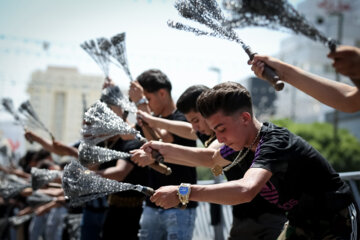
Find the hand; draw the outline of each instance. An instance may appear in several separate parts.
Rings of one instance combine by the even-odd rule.
[[[168,144],[164,142],[158,141],[150,141],[146,143],[139,149],[145,150],[144,151],[151,154],[152,150],[156,150],[162,155],[165,157],[168,155],[169,151],[167,147],[166,147]]]
[[[111,78],[107,77],[106,77],[105,81],[104,81],[102,89],[104,89],[111,86],[115,86],[115,84],[112,80]]]
[[[142,167],[144,167],[154,163],[155,161],[151,156],[151,151],[150,149],[150,153],[145,151],[141,149],[136,149],[129,152],[132,154],[131,160],[139,166]]]
[[[22,216],[30,213],[34,210],[30,207],[25,207],[25,208],[19,211],[16,215],[17,216]]]
[[[56,202],[54,201],[47,203],[40,206],[35,209],[34,211],[37,216],[40,216],[44,214],[49,212],[52,208],[56,206]]]
[[[32,142],[36,141],[38,138],[38,136],[33,132],[29,130],[26,130],[24,135],[27,141]]]
[[[156,190],[154,194],[151,196],[150,200],[158,206],[163,207],[161,208],[167,209],[175,207],[180,203],[177,193],[178,189],[178,186],[163,186]]]
[[[150,114],[146,112],[139,110],[138,109],[137,116],[137,120],[139,125],[142,126],[143,122],[146,122],[149,126],[149,127],[153,128],[155,127],[153,123],[154,123],[155,118]]]
[[[135,103],[137,103],[140,99],[144,97],[144,91],[141,85],[136,81],[132,81],[130,84],[129,95],[130,99]]]
[[[332,65],[335,69],[338,72],[353,79],[360,79],[360,72],[359,68],[360,64],[360,48],[355,47],[351,46],[339,46],[336,50],[336,51],[328,53],[328,58],[333,59],[333,63]]]
[[[20,194],[22,196],[27,197],[25,196],[29,196],[33,193],[33,189],[30,187],[26,187],[28,188],[23,189]]]
[[[282,71],[282,65],[286,64],[284,63],[279,60],[278,59],[267,56],[259,55],[255,55],[253,59],[254,60],[250,60],[249,59],[248,64],[253,66],[250,68],[253,70],[256,76],[262,79],[264,79],[263,74],[265,64],[267,64],[267,65],[275,70],[281,80],[285,80],[284,75]]]

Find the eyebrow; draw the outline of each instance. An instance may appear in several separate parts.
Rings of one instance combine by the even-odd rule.
[[[192,121],[198,117],[194,117],[189,120]]]
[[[220,123],[214,127],[214,131],[215,130],[222,125],[224,124],[222,123]]]

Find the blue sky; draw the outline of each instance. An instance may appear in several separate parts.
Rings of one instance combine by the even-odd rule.
[[[93,61],[79,46],[83,41],[99,37],[110,37],[120,32],[126,32],[126,43],[130,70],[135,77],[149,68],[157,68],[163,70],[169,77],[173,84],[174,91],[173,95],[175,99],[189,86],[195,84],[204,84],[210,87],[217,83],[218,77],[217,73],[208,69],[214,67],[221,69],[221,81],[239,81],[253,75],[247,63],[247,57],[240,45],[224,40],[207,37],[199,37],[189,33],[176,30],[169,28],[166,23],[168,19],[189,23],[180,17],[173,6],[174,0],[105,0],[101,1],[89,0],[0,0],[0,82],[1,86],[0,97],[12,97],[17,105],[28,98],[25,89],[31,73],[36,70],[45,70],[48,65],[68,66],[77,67],[81,73],[103,75],[100,70]],[[274,55],[278,52],[282,39],[289,35],[284,33],[262,29],[243,29],[237,31],[241,39],[252,47],[257,53]],[[123,88],[127,88],[129,81],[121,70],[112,65],[110,76]],[[47,52],[43,48],[43,40],[50,43]],[[295,0],[290,2],[294,4],[300,1]]]

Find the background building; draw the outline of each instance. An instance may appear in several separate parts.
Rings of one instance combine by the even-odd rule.
[[[350,1],[340,0],[336,1],[324,0],[306,0],[298,4],[298,11],[304,14],[305,18],[321,32],[326,36],[340,40],[341,44],[360,47],[360,1]],[[278,56],[281,60],[299,67],[311,73],[331,79],[336,80],[336,75],[331,65],[331,60],[326,57],[329,51],[328,47],[322,45],[322,43],[313,41],[303,36],[294,35],[282,41],[281,48]],[[277,107],[276,116],[280,118],[286,117],[298,122],[310,122],[327,120],[332,121],[333,117],[327,117],[325,120],[325,115],[334,110],[318,102],[318,101],[287,84],[282,92],[277,92],[277,100],[276,105]],[[339,75],[339,81],[352,84],[350,80],[346,77]],[[360,119],[358,115],[354,115],[350,118],[360,125]],[[339,118],[339,126],[347,128],[348,124],[345,122],[341,123],[343,118]],[[352,131],[350,125],[348,130]]]
[[[30,101],[38,115],[45,125],[53,134],[56,139],[68,144],[75,142],[80,139],[80,131],[82,123],[84,108],[88,107],[100,97],[103,81],[103,77],[99,76],[93,76],[80,74],[76,68],[49,66],[46,71],[36,71],[32,74],[31,79],[28,85],[27,91],[30,97]],[[41,131],[41,135],[49,139],[47,134]]]

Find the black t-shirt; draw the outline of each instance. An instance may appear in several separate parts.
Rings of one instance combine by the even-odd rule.
[[[210,137],[209,135],[203,134],[198,131],[196,131],[196,134],[198,138],[205,147],[205,143]]]
[[[172,169],[172,173],[167,176],[156,171],[151,169],[149,171],[149,182],[148,186],[152,187],[155,190],[162,186],[173,185],[180,185],[181,183],[185,183],[196,184],[197,180],[196,170],[194,167],[190,167],[169,163],[165,164]],[[181,145],[185,146],[196,147],[196,141],[183,138],[177,135],[173,134],[174,141],[172,143]],[[185,117],[180,111],[176,110],[170,115],[164,119],[175,120],[186,121]],[[192,208],[197,206],[197,203],[190,201],[186,208]],[[155,208],[159,208],[148,199],[146,201],[147,205]]]
[[[252,218],[256,219],[260,215],[266,213],[280,214],[284,214],[284,211],[278,208],[264,199],[258,194],[251,202],[235,205],[233,207],[233,216],[239,219],[246,218]],[[250,150],[242,161],[227,171],[224,171],[224,175],[225,175],[228,181],[237,180],[243,177],[245,173],[249,168],[254,158],[254,153]],[[239,151],[236,151],[225,145],[221,147],[220,152],[223,158],[230,161],[234,161],[234,160],[239,153]],[[243,152],[247,152],[245,148]]]
[[[134,184],[138,184],[146,186],[148,182],[148,168],[140,167],[131,161],[130,158],[123,159],[134,166],[134,167],[125,178],[122,182]],[[123,152],[128,152],[135,149],[139,149],[142,145],[141,141],[135,140],[122,140],[120,137],[116,142],[110,149]],[[130,190],[127,191],[115,193],[115,195],[126,197],[143,197],[144,195],[138,191]],[[118,159],[114,159],[114,161],[111,161],[101,164],[100,168],[103,169],[115,166]]]
[[[292,224],[297,224],[302,221],[313,218],[329,220],[333,213],[348,206],[352,200],[352,195],[347,185],[341,180],[339,176],[324,157],[304,140],[300,137],[293,134],[286,129],[277,126],[271,123],[264,123],[261,129],[260,138],[260,142],[255,153],[255,158],[250,168],[262,168],[272,172],[272,176],[260,193],[264,199],[278,207],[285,210],[289,219]]]

